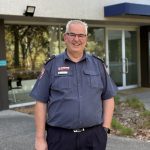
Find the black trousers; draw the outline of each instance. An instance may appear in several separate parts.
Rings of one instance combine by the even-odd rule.
[[[47,136],[48,150],[105,150],[106,148],[107,138],[107,134],[103,127],[101,126],[97,126],[87,129],[84,130],[86,131],[78,132],[73,132],[73,130],[66,129],[55,127],[48,127],[47,132]]]

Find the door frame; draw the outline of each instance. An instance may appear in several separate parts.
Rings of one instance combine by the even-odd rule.
[[[126,85],[126,74],[124,73],[122,73],[123,85],[118,87],[119,90],[134,88],[139,87],[140,85],[140,59],[139,60],[140,56],[140,51],[139,47],[140,49],[139,34],[139,29],[136,27],[121,27],[123,28],[119,27],[121,28],[113,27],[106,27],[105,33],[105,37],[106,43],[105,41],[106,46],[105,44],[106,50],[106,65],[108,66],[107,70],[109,74],[110,73],[109,60],[109,51],[108,36],[108,32],[111,31],[122,31],[121,41],[122,43],[122,58],[125,58],[125,51],[126,53],[125,48],[125,31],[136,31],[137,35],[137,80],[138,78],[137,84],[131,85]],[[125,72],[126,68],[125,64],[124,66],[122,61],[123,68],[123,72]]]

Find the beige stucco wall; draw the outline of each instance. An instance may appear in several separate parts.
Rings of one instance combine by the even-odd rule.
[[[74,0],[76,1],[68,0],[0,0],[0,14],[13,15],[19,15],[19,16],[23,15],[23,11],[24,12],[27,5],[32,5],[36,6],[35,16],[42,17],[62,18],[70,18],[95,19],[99,19],[103,17],[103,11],[104,1],[100,0]]]
[[[121,21],[128,22],[138,22],[139,24],[144,23],[150,24],[150,20],[145,17],[140,18],[140,17],[128,18],[123,18],[122,16],[118,17],[104,17],[104,6],[126,2],[143,4],[150,5],[150,0],[100,0],[53,0],[0,0],[0,19],[2,15],[8,16],[12,15],[17,16],[23,16],[23,14],[25,10],[27,5],[31,5],[36,6],[34,17],[49,18],[61,18],[84,19],[88,20],[107,21],[118,21],[123,22]],[[11,20],[15,21],[14,18]],[[28,21],[32,21],[31,19]],[[7,21],[6,18],[5,21]]]

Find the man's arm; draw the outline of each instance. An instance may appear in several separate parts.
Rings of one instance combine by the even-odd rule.
[[[46,104],[39,101],[37,101],[35,107],[35,127],[36,131],[35,136],[35,150],[48,150],[47,145],[46,139],[45,136],[45,126],[46,118],[47,110],[47,106]]]
[[[111,126],[112,119],[114,110],[114,99],[112,96],[112,98],[105,100],[103,100],[103,118],[104,122],[103,123],[103,127],[110,128]]]

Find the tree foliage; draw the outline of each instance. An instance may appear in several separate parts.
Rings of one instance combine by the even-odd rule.
[[[51,51],[51,50],[54,46],[56,41],[58,41],[58,35],[59,35],[57,31],[56,33],[57,28],[52,26],[32,26],[14,25],[5,26],[6,40],[7,58],[9,67],[12,68],[12,67],[16,68],[20,68],[20,67],[24,68],[28,68],[32,70],[33,70],[39,67],[43,62]],[[53,35],[56,34],[58,34],[57,35]]]

